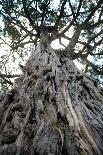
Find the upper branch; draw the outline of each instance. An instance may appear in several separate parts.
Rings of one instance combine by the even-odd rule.
[[[32,26],[36,31],[38,34],[39,29],[38,31],[38,26],[35,26],[33,21],[30,15],[28,10],[27,9],[26,4],[25,6],[25,2],[26,1],[22,0],[23,8],[27,18],[28,18],[29,21]]]
[[[1,77],[5,83],[9,83],[8,84],[13,86],[13,82],[12,82],[4,77]]]
[[[60,13],[55,23],[55,26],[53,27],[58,27],[60,20],[63,16],[64,12],[64,8],[66,4],[67,0],[64,0],[61,7]]]
[[[101,67],[97,65],[96,65],[88,60],[86,62],[88,65],[89,66],[93,68],[98,74],[99,75],[103,75],[103,67]]]
[[[58,36],[63,36],[66,31],[73,25],[73,20],[69,23],[70,24],[66,26],[64,30],[61,30],[63,31],[59,33]]]
[[[103,30],[103,28],[101,31],[89,39],[88,44],[91,45],[89,44],[99,36],[102,34]],[[92,47],[95,47],[101,44],[103,40],[103,38],[101,39],[96,43],[94,43],[96,44]],[[84,51],[86,48],[86,46],[84,46],[83,49]],[[91,48],[93,49],[95,48]]]
[[[102,52],[98,54],[96,53],[95,55],[93,52],[97,47],[97,46],[101,45],[102,41],[103,43],[103,38],[101,39],[96,43],[95,42],[94,46],[92,46],[88,44],[87,43],[87,47],[86,44],[81,51],[75,54],[75,59],[80,58],[84,61],[88,62],[87,61],[87,59],[88,55],[92,55],[90,56],[96,55],[100,55],[98,56],[103,55],[103,53]],[[82,53],[85,52],[85,54]],[[84,47],[85,47],[85,48],[84,49]]]
[[[26,26],[22,25],[20,21],[15,18],[11,16],[9,15],[11,14],[4,12],[2,9],[1,13],[3,17],[7,19],[7,15],[9,17],[8,20],[9,22],[13,24],[18,26],[19,28],[27,33],[32,36],[36,36],[37,35],[33,33],[26,28],[24,27]]]
[[[80,0],[80,2],[77,9],[76,17],[78,17],[80,13],[80,11],[82,4],[83,0]]]
[[[0,77],[2,78],[6,77],[4,78],[13,78],[21,76],[18,74],[13,75],[9,74],[4,74],[0,73]]]
[[[67,52],[64,54],[67,54],[65,55],[71,59],[73,59],[75,53],[74,52],[74,48],[76,44],[77,43],[81,32],[81,28],[79,27],[77,27],[68,45],[65,50]]]
[[[77,17],[74,12],[73,7],[70,1],[71,0],[68,0],[69,4],[73,17],[74,20],[77,25],[76,17],[77,19]]]
[[[91,18],[99,7],[101,6],[102,3],[103,5],[103,0],[99,0],[97,4],[92,10],[91,12],[86,19],[83,24],[85,25]]]

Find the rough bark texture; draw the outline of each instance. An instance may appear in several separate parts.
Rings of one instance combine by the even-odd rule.
[[[84,74],[78,70],[72,61],[64,56],[59,56],[49,45],[42,42],[38,46],[29,59],[27,63],[21,76],[17,79],[16,79],[12,90],[9,91],[1,96],[0,101],[0,155],[103,155],[103,97],[100,92],[100,88],[98,88],[95,81],[90,77]]]

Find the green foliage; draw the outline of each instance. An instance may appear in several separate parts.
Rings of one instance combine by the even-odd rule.
[[[14,40],[18,41],[21,35],[20,34],[18,30],[17,31],[17,27],[16,29],[13,25],[6,23],[8,24],[5,24],[4,32],[5,36],[6,34],[11,37],[14,42]]]

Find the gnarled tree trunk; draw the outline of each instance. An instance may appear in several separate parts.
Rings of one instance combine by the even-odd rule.
[[[72,60],[62,55],[59,52],[57,53],[50,47],[48,41],[43,38],[37,48],[32,54],[25,66],[24,71],[21,76],[17,79],[15,81],[13,89],[2,95],[0,99],[0,155],[103,155],[103,97],[100,92],[100,89],[96,86],[96,82],[90,77],[86,75],[77,69]]]

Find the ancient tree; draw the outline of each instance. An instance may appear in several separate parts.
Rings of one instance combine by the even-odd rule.
[[[102,57],[103,53],[102,51],[103,33],[103,1],[101,0],[88,1],[82,0],[77,0],[73,3],[69,0],[60,0],[57,6],[53,5],[57,1],[49,0],[14,0],[0,0],[1,9],[0,13],[5,25],[4,27],[5,35],[11,36],[12,42],[12,48],[15,49],[22,47],[23,48],[25,44],[31,43],[35,44],[35,48],[25,66],[21,65],[22,71],[22,75],[16,79],[11,90],[8,91],[0,96],[0,155],[47,155],[103,155],[103,93],[102,88],[96,81],[96,80],[84,72],[81,72],[74,64],[73,60],[77,59],[86,65],[85,70],[87,72],[91,67],[99,76],[103,74],[103,67],[96,65],[88,60],[88,55]],[[60,50],[54,50],[51,46],[52,41],[58,38],[62,45],[62,38],[68,39],[68,45],[64,48]],[[2,78],[7,78],[8,75],[1,74]],[[29,23],[28,27],[25,26],[25,21]],[[72,37],[66,33],[71,33],[73,31]],[[29,41],[25,39],[29,37]]]

